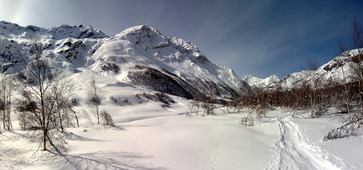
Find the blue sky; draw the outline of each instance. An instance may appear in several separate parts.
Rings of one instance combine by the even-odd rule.
[[[258,0],[168,0],[66,0],[59,1],[51,0],[0,0],[0,20],[14,22],[24,26],[29,25],[34,25],[47,28],[56,27],[63,24],[76,25],[90,25],[100,29],[108,35],[114,35],[129,27],[137,25],[147,25],[155,28],[165,35],[182,38],[195,44],[212,62],[232,68],[239,76],[248,75],[263,77],[275,74],[282,78],[290,73],[302,70],[305,65],[307,58],[313,58],[320,65],[325,63],[338,54],[339,45],[344,44],[347,48],[351,48],[351,28],[355,16],[363,26],[363,1],[357,0]]]

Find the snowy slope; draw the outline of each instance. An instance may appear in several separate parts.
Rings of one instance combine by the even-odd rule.
[[[68,133],[64,133],[67,143],[68,151],[62,156],[36,150],[38,143],[30,140],[28,133],[22,131],[4,132],[0,135],[0,169],[138,169],[168,169],[172,170],[185,169],[195,170],[204,169],[229,169],[233,170],[246,169],[256,170],[267,169],[307,169],[311,170],[332,169],[362,169],[361,157],[363,151],[361,145],[363,141],[361,133],[354,137],[323,142],[321,137],[329,130],[340,124],[339,117],[325,117],[318,119],[294,118],[290,114],[278,109],[267,113],[268,117],[256,122],[254,127],[246,127],[239,124],[238,120],[247,115],[248,111],[244,110],[238,113],[229,114],[223,113],[224,108],[217,109],[217,116],[196,116],[188,117],[179,114],[183,111],[187,101],[177,99],[178,104],[173,105],[168,109],[163,109],[152,103],[135,106],[127,106],[117,112],[116,109],[110,109],[110,104],[105,105],[116,119],[116,127],[93,125],[83,122],[80,128],[68,128]],[[128,87],[129,94],[139,91],[133,87]],[[103,92],[107,95],[114,94],[115,90]]]
[[[12,73],[17,70],[16,63],[20,61],[20,57],[29,55],[28,52],[30,40],[35,35],[39,36],[41,40],[47,56],[51,57],[54,65],[70,72],[77,72],[77,68],[85,67],[103,75],[112,77],[122,82],[130,83],[150,89],[188,98],[193,98],[196,94],[209,95],[228,96],[246,94],[250,92],[248,84],[240,78],[229,68],[212,63],[202,54],[198,48],[191,43],[179,38],[174,38],[165,36],[155,29],[143,25],[129,28],[114,36],[109,37],[99,30],[92,27],[62,25],[62,26],[49,29],[40,28],[35,26],[29,26],[25,27],[3,21],[0,24],[0,57],[3,64],[2,72]]]

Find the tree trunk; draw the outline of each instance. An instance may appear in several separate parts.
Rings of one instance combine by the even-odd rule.
[[[99,108],[100,107],[96,106],[96,112],[97,116],[98,126],[100,123],[100,119],[99,121],[100,117],[99,112]]]
[[[58,113],[60,126],[62,134],[64,132],[63,121],[63,120],[60,110]]]
[[[43,151],[46,151],[47,149],[46,144],[47,140],[46,136],[47,138],[47,129],[46,131],[45,127],[42,128],[43,136],[42,135],[43,139]]]

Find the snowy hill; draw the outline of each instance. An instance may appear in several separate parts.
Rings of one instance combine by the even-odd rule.
[[[2,21],[0,24],[0,55],[2,66],[2,72],[13,73],[16,68],[16,63],[20,61],[20,57],[28,55],[30,39],[35,35],[39,36],[45,49],[47,56],[51,57],[54,65],[70,72],[76,72],[81,68],[87,68],[103,75],[111,77],[121,82],[130,83],[153,90],[167,93],[188,98],[192,98],[197,94],[211,95],[212,94],[220,96],[242,95],[250,92],[249,85],[235,74],[232,70],[226,67],[217,65],[209,61],[195,45],[179,38],[173,38],[165,36],[155,29],[147,26],[138,26],[127,29],[114,36],[107,36],[101,31],[92,27],[74,26],[63,25],[59,27],[48,29],[41,28],[34,26],[28,26],[24,27],[11,23]]]

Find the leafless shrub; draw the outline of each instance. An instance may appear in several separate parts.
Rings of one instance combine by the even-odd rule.
[[[197,101],[193,101],[195,100],[191,101],[188,105],[188,107],[187,111],[186,116],[190,116],[193,114],[191,113],[196,113],[196,115],[198,115],[199,109],[200,105],[199,107],[199,102]]]
[[[249,113],[246,117],[242,117],[240,121],[240,124],[247,126],[254,126],[254,121],[253,117],[251,113]]]
[[[103,121],[103,124],[106,125],[114,126],[114,123],[112,117],[106,110],[102,110],[100,114],[101,117]]]
[[[207,115],[215,115],[214,111],[215,107],[214,102],[213,103],[212,99],[207,99],[203,104],[202,102],[202,107],[204,110],[204,114]]]
[[[249,107],[249,111],[250,110],[249,112],[252,114],[255,113],[256,115],[257,120],[258,119],[262,119],[260,118],[266,117],[266,112],[269,110],[271,110],[271,107],[266,103],[262,103],[264,104],[259,104],[256,106]]]
[[[265,117],[266,117],[266,112],[269,110],[271,110],[271,108],[268,104],[264,103],[265,104],[259,104],[256,106],[249,107],[249,112],[247,116],[242,118],[241,117],[240,124],[247,126],[254,126],[254,123],[255,119],[261,119]]]

